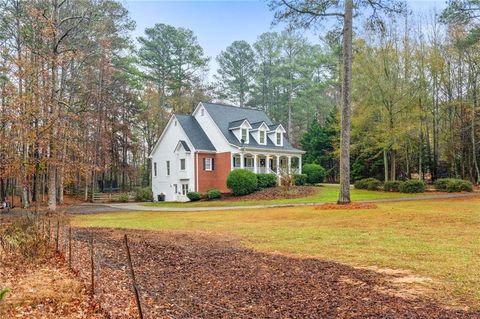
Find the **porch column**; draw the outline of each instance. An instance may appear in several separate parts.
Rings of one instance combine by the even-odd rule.
[[[244,155],[242,152],[240,155],[240,168],[243,169],[244,169]]]
[[[279,175],[280,173],[280,158],[277,154],[276,156],[276,174]]]
[[[258,155],[256,154],[253,155],[254,163],[254,168],[253,166],[254,170],[254,173],[257,173],[257,159]]]
[[[288,165],[287,163],[288,174],[291,174],[291,156],[286,157],[288,158]]]
[[[268,153],[266,156],[266,173],[270,173],[271,169],[270,164],[270,156]]]
[[[302,158],[301,154],[298,158],[298,166],[299,174],[302,174]]]

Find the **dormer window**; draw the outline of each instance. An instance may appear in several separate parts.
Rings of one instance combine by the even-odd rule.
[[[282,145],[282,134],[281,132],[277,132],[276,135],[276,142],[277,146]]]
[[[241,131],[241,138],[246,144],[248,141],[248,130],[246,128],[242,128]]]
[[[203,115],[204,117],[204,111],[206,111],[202,108],[200,111],[202,117]]]
[[[261,144],[265,144],[265,134],[266,134],[264,130],[260,130],[259,133],[259,143]]]

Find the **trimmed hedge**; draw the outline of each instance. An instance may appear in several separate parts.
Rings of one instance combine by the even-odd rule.
[[[206,194],[206,196],[209,200],[216,199],[220,198],[221,197],[221,193],[218,189],[214,188],[213,189],[209,189]]]
[[[326,175],[326,171],[325,170],[321,165],[311,163],[313,164],[306,164],[304,165],[302,170],[303,174],[307,175],[307,183],[312,184],[322,183],[323,182]]]
[[[306,184],[307,182],[307,175],[305,174],[296,174],[293,176],[294,182],[294,184],[297,186],[301,186]]]
[[[404,182],[402,181],[389,181],[385,182],[383,187],[384,191],[391,192],[399,192],[400,190],[403,186]]]
[[[472,192],[473,190],[473,184],[469,181],[464,180],[460,179],[449,178],[445,178],[443,179],[439,179],[434,182],[435,189],[439,191],[454,192]]]
[[[138,201],[153,201],[153,195],[152,191],[150,187],[145,187],[143,188],[136,188],[135,191],[135,200]]]
[[[270,174],[258,173],[260,174],[256,174],[258,188],[262,189],[267,188],[273,187],[277,186],[277,178],[275,174]]]
[[[202,198],[202,194],[198,192],[188,192],[186,196],[192,201],[197,201],[201,199]]]
[[[365,178],[367,179],[362,179],[357,181],[354,183],[354,187],[357,189],[377,190],[381,187],[382,183],[382,182],[377,179],[373,178]]]
[[[423,193],[425,190],[425,183],[421,180],[407,180],[401,185],[400,192],[405,193]]]
[[[231,171],[227,178],[227,186],[232,192],[235,196],[239,196],[246,195],[252,193],[258,189],[258,183],[257,179],[256,174],[248,170],[242,169],[236,169]]]

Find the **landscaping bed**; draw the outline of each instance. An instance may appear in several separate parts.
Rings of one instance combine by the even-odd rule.
[[[112,318],[133,318],[136,314],[132,310],[132,297],[128,278],[118,279],[117,275],[126,273],[127,266],[123,246],[123,234],[128,234],[133,261],[145,317],[150,318],[301,318],[401,318],[477,318],[480,314],[445,308],[426,298],[404,294],[395,287],[387,274],[365,269],[360,269],[333,262],[310,258],[306,259],[257,252],[237,245],[238,239],[234,237],[225,237],[197,232],[186,233],[82,228],[74,230],[77,238],[89,238],[92,232],[95,238],[97,267],[99,274],[99,299],[104,307],[109,305],[108,300],[115,300],[118,294],[128,298],[130,302],[116,304],[115,314],[122,313],[122,306],[128,307],[122,317],[110,312]],[[76,264],[84,275],[88,275],[88,254],[82,254],[81,266]],[[77,242],[76,247],[87,243]]]
[[[294,186],[287,188],[281,187],[277,187],[267,188],[260,190],[248,195],[242,196],[226,196],[225,199],[227,201],[242,201],[249,200],[247,201],[262,200],[290,199],[305,197],[315,195],[320,191],[319,187],[311,186]]]

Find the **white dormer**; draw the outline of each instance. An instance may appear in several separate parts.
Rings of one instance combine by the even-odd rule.
[[[286,131],[281,124],[277,124],[279,125],[270,125],[269,127],[270,131],[268,132],[268,136],[272,141],[274,144],[274,145],[282,147],[283,145],[283,141],[284,137],[283,136],[286,132]]]
[[[239,141],[242,142],[242,139],[244,144],[248,144],[249,140],[250,130],[252,130],[252,127],[246,118],[241,120],[235,121],[229,123],[229,130],[233,132]]]
[[[254,123],[253,122],[251,131],[253,136],[259,145],[267,145],[267,135],[269,131],[269,128],[267,124],[263,121],[261,122]]]

